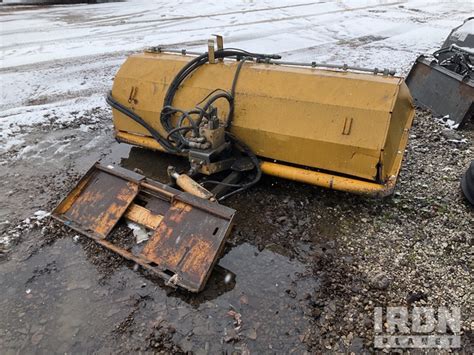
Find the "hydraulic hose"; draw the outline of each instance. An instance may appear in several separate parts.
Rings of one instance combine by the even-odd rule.
[[[111,92],[109,92],[106,97],[106,101],[111,107],[116,109],[120,112],[126,115],[149,131],[152,136],[166,151],[174,153],[178,152],[175,147],[164,139],[158,131],[157,131],[137,114],[121,104],[112,96]]]
[[[171,124],[171,117],[176,113],[180,113],[191,121],[190,114],[197,114],[199,121],[205,114],[205,110],[201,108],[187,112],[176,108],[172,107],[172,102],[179,87],[184,80],[194,71],[201,66],[208,62],[208,53],[206,52],[190,61],[180,70],[171,83],[165,96],[163,107],[160,116],[161,124],[168,133],[167,137],[164,137],[137,114],[117,101],[109,91],[106,100],[107,103],[145,128],[151,135],[167,152],[174,153],[181,153],[187,151],[183,146],[187,146],[187,140],[182,136],[181,132],[188,131],[183,129],[173,130],[183,126],[173,127]],[[231,94],[223,90],[215,95],[209,94],[210,97],[205,106],[207,110],[210,105],[218,99],[223,98],[227,100],[229,104],[229,113],[226,122],[226,126],[230,127],[234,110],[233,107],[233,96],[235,89],[235,84],[242,65],[246,58],[254,58],[261,59],[268,58],[279,59],[279,56],[253,53],[237,49],[223,49],[215,52],[215,58],[217,59],[229,57],[244,58],[237,69],[232,87]],[[177,146],[171,142],[170,137],[175,138]]]
[[[217,59],[231,57],[235,57],[242,60],[237,69],[230,96],[227,92],[224,92],[211,97],[208,101],[206,107],[219,98],[225,98],[229,103],[229,113],[225,123],[229,127],[232,120],[232,116],[234,111],[233,104],[236,80],[239,74],[244,61],[248,58],[264,59],[267,58],[278,58],[280,56],[252,53],[237,49],[223,49],[215,52],[213,56]],[[181,84],[190,74],[201,66],[208,62],[209,58],[208,53],[204,53],[189,62],[180,70],[171,83],[165,96],[163,104],[163,107],[172,107],[172,103],[178,89]],[[161,125],[169,132],[172,128],[171,121],[172,113],[167,110],[162,110],[160,117]]]
[[[198,105],[205,101],[206,102],[202,108],[198,106],[193,110],[187,111],[172,106],[175,95],[180,86],[187,77],[201,66],[207,63],[209,59],[208,52],[194,58],[183,67],[174,78],[169,87],[165,96],[163,104],[163,108],[160,114],[160,122],[168,135],[164,137],[137,114],[114,99],[110,91],[108,94],[106,100],[109,105],[129,117],[149,131],[152,136],[167,152],[174,153],[179,153],[187,151],[186,147],[189,146],[189,142],[183,134],[192,130],[196,132],[198,126],[203,117],[209,116],[209,110],[214,102],[220,99],[224,99],[228,102],[229,110],[225,123],[226,127],[226,135],[244,154],[248,155],[254,164],[256,170],[256,174],[253,180],[247,183],[241,184],[226,184],[222,182],[209,180],[205,182],[238,188],[218,199],[222,200],[246,189],[254,185],[260,180],[262,173],[259,160],[255,154],[244,144],[229,132],[232,122],[234,111],[234,100],[236,84],[242,67],[245,61],[250,58],[257,59],[280,59],[281,56],[252,53],[234,48],[218,50],[213,54],[216,59],[234,57],[241,61],[236,70],[230,93],[221,89],[216,89],[205,97]],[[181,113],[177,127],[173,127],[171,120],[175,113]],[[182,126],[185,120],[189,121],[190,126]],[[195,122],[191,117],[191,115],[198,115]]]

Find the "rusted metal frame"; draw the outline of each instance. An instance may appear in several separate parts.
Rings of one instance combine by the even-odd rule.
[[[129,180],[138,184],[142,187],[164,195],[169,198],[171,203],[175,199],[193,206],[193,207],[201,209],[214,215],[223,218],[229,218],[229,216],[225,214],[219,213],[217,208],[212,208],[213,204],[211,202],[204,204],[203,200],[193,196],[185,194],[168,186],[155,181],[152,182],[141,175],[119,167],[106,167],[99,163],[95,163],[95,168],[119,177]],[[91,176],[93,172],[91,171]],[[168,191],[173,190],[175,191]]]
[[[197,292],[203,291],[202,290],[207,283],[208,280],[213,270],[219,259],[219,257],[223,253],[225,246],[225,242],[222,242],[224,243],[221,243],[218,249],[215,253],[218,257],[214,258],[213,262],[209,268],[209,270],[202,283],[201,289],[197,290]],[[232,216],[229,221],[230,226],[229,227],[226,232],[226,233],[223,238],[224,241],[227,239],[231,232],[233,225],[233,220],[234,216]]]
[[[197,203],[196,202],[202,199],[199,198],[189,194],[181,194],[175,196],[175,200],[187,204],[191,205],[192,207],[200,209],[208,213],[221,218],[231,220],[232,216],[227,214],[220,213],[217,209],[213,208],[212,209],[212,204],[214,204],[218,205],[217,203],[209,202],[209,204],[205,204]],[[206,202],[208,201],[206,200],[202,200]]]
[[[154,273],[164,280],[167,286],[175,288],[179,287],[168,281],[172,277],[157,267],[151,266],[149,261],[128,251],[123,248],[119,247],[112,243],[106,240],[102,239],[94,239],[97,243],[114,252],[125,258],[134,262],[138,264],[144,268]]]
[[[125,169],[115,166],[111,167],[105,166],[99,163],[95,163],[95,168],[111,174],[133,182],[139,185],[144,188],[151,190],[165,196],[171,200],[176,195],[180,193],[180,191],[171,188],[165,185],[155,181],[150,180],[145,177],[141,175]],[[170,189],[175,191],[169,191]]]
[[[95,162],[94,168],[98,169],[129,181],[131,181],[137,184],[141,184],[140,183],[145,177],[139,174],[126,169],[122,168],[118,166],[113,166],[111,165],[105,166],[97,162],[96,164]]]
[[[102,231],[80,228],[73,219],[67,216],[68,213],[82,194],[90,185],[98,175],[97,172],[101,170],[110,173],[112,169],[105,169],[96,163],[83,177],[69,195],[63,199],[59,205],[53,210],[53,216],[68,226],[80,232],[86,232],[90,236],[94,236],[94,239],[102,238],[106,238],[109,233],[113,229],[120,219],[123,213],[117,218],[109,218],[109,221],[113,221],[113,223],[107,226],[106,230]],[[138,194],[139,188],[139,184],[136,184],[136,191],[129,191],[131,194],[129,200],[125,201],[121,201],[126,203],[114,207],[114,211],[116,209],[122,210],[125,212]],[[111,175],[130,181],[132,177],[121,177],[119,171],[114,171]],[[76,211],[77,214],[82,211]],[[89,222],[94,223],[91,219]]]
[[[60,211],[65,209],[67,203],[71,205],[88,185],[93,174],[93,170],[89,170],[80,180],[68,197],[70,197],[71,198],[66,198],[62,200],[58,206],[56,207],[55,211]]]
[[[146,269],[156,274],[166,282],[168,286],[175,288],[178,286],[172,284],[168,284],[168,281],[171,276],[167,274],[159,269],[159,267],[154,267],[150,265],[149,266],[150,262],[145,259],[135,255],[125,249],[118,246],[110,242],[105,239],[99,238],[96,235],[77,226],[69,220],[57,215],[52,215],[53,218],[61,222],[62,222],[70,228],[82,234],[108,249],[131,261],[135,262]]]
[[[173,273],[170,282],[175,282],[180,286],[197,293],[202,290],[224,246],[224,242],[230,232],[234,214],[233,210],[224,207],[220,217],[213,218],[210,213],[203,209],[194,207],[193,200],[187,202],[176,199],[160,225],[143,249],[142,254],[146,259],[156,263],[164,272]],[[187,232],[193,230],[185,242],[179,242],[181,235],[176,226],[182,224]],[[208,204],[213,204],[204,200]]]
[[[72,195],[67,196],[53,212],[53,217],[112,251],[131,261],[135,262],[165,280],[166,284],[173,287],[179,286],[193,292],[199,292],[204,286],[225,245],[225,241],[231,230],[232,222],[235,211],[220,205],[191,196],[155,181],[147,179],[141,175],[116,166],[103,166],[96,163],[80,181]],[[189,245],[193,250],[194,246],[198,246],[195,252],[182,254],[183,260],[188,259],[183,266],[170,264],[170,255],[166,254],[166,250],[173,252],[172,246],[164,250],[164,254],[158,250],[150,249],[151,253],[149,258],[142,251],[141,255],[136,255],[124,249],[105,239],[120,219],[125,218],[142,225],[155,231],[154,238],[164,243],[169,234],[164,232],[172,232],[175,227],[174,223],[181,223],[172,218],[173,214],[167,215],[174,206],[178,206],[183,206],[183,217],[185,222],[183,231],[176,229],[174,238],[181,238],[181,233],[190,233],[189,226],[194,225],[193,217],[197,227],[202,219],[197,211],[209,216],[197,235],[190,234]],[[128,185],[129,191],[118,199],[123,202],[118,206],[124,211],[119,215],[115,213],[109,221],[114,222],[112,226],[103,233],[98,233],[96,219],[77,219],[74,213],[67,216],[68,211],[81,211],[80,205],[74,209],[74,203],[91,181],[98,183],[87,192],[92,193],[106,181],[100,175],[100,171],[119,180],[116,191],[122,192]],[[155,212],[133,202],[139,195],[150,196],[163,201],[170,206],[166,213],[160,209]],[[201,255],[209,255],[202,260],[202,264],[192,262],[201,249],[198,245],[209,245],[209,254],[201,251]],[[97,194],[98,198],[107,202],[104,211],[110,211],[113,204],[104,194]],[[66,201],[69,203],[69,208],[64,209]],[[164,220],[168,220],[162,228],[160,226]],[[207,229],[216,227],[215,233]],[[87,203],[87,199],[81,200],[80,204]],[[152,261],[155,254],[159,259]],[[94,230],[88,229],[94,226]],[[162,260],[163,264],[157,261]],[[216,216],[215,221],[212,216]]]
[[[156,186],[152,184],[148,181],[144,182],[139,183],[142,187],[158,193],[167,197],[171,202],[176,195],[175,193],[168,191],[164,189],[159,186]]]

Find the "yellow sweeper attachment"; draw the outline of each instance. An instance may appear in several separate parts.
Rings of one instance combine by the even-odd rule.
[[[276,56],[222,48],[222,38],[218,37],[218,51],[210,41],[208,52],[200,54],[162,52],[158,47],[128,58],[117,74],[106,101],[112,106],[116,138],[120,141],[186,157],[190,168],[184,173],[170,166],[167,173],[179,190],[117,166],[94,165],[78,184],[53,212],[54,217],[106,247],[165,279],[168,285],[181,287],[194,292],[202,290],[213,267],[220,255],[231,228],[235,211],[217,202],[256,184],[263,173],[325,187],[373,196],[385,196],[392,192],[400,167],[414,113],[411,97],[403,80],[387,71],[342,67],[322,70],[317,64],[284,63]],[[147,242],[124,246],[124,242],[114,243],[113,228],[123,219],[142,225],[151,236]]]
[[[403,79],[385,71],[368,73],[346,70],[322,70],[314,62],[309,68],[302,65],[287,65],[269,58],[249,58],[243,64],[244,52],[238,60],[215,59],[223,50],[213,52],[211,47],[208,60],[179,84],[172,102],[173,106],[190,111],[218,87],[229,91],[238,74],[233,100],[234,109],[230,132],[252,150],[259,157],[263,173],[315,185],[372,196],[385,196],[392,193],[400,167],[414,113],[411,97]],[[163,127],[163,122],[160,118],[170,86],[180,71],[196,57],[188,54],[163,52],[160,48],[152,48],[144,53],[130,56],[116,74],[110,98],[138,116],[163,137],[167,136],[170,130]],[[143,125],[136,122],[116,107],[112,110],[117,141],[162,151],[167,151]],[[226,104],[215,104],[222,122],[228,114]]]

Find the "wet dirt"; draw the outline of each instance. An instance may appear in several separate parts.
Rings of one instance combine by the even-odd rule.
[[[308,265],[296,258],[299,240],[275,243],[282,236],[274,233],[273,223],[284,223],[281,219],[271,222],[273,216],[248,210],[240,216],[224,255],[215,269],[204,291],[197,295],[170,289],[160,280],[85,238],[47,218],[23,224],[17,244],[1,261],[0,276],[3,291],[0,304],[4,312],[0,318],[0,348],[2,353],[33,352],[56,352],[129,351],[192,351],[196,353],[212,353],[224,351],[252,351],[301,352],[306,349],[303,339],[311,324],[311,295],[321,287]],[[116,143],[105,137],[98,147],[106,148],[102,157],[103,163],[115,163],[131,170],[137,170],[154,179],[167,182],[166,168],[169,164],[185,168],[185,161],[178,158]],[[36,196],[30,210],[41,207],[49,211],[80,176],[99,156],[92,154],[88,158],[83,157],[70,166],[69,175],[64,176],[65,170],[54,164],[48,165],[43,176],[43,192]],[[38,167],[12,163],[10,174],[20,170],[22,176],[31,174],[30,184],[36,188],[41,187],[39,181],[31,180]],[[29,183],[21,178],[11,196],[20,199],[23,204],[30,198],[22,189]],[[235,199],[229,206],[240,209],[248,196]],[[127,238],[134,239],[129,229],[122,225],[117,230]],[[266,231],[252,227],[266,224],[273,226]],[[11,218],[15,211],[4,210]],[[54,189],[57,194],[47,197]],[[43,157],[47,159],[47,151],[43,151]]]
[[[290,261],[285,257],[267,250],[260,252],[253,246],[245,243],[228,251],[214,272],[205,291],[196,296],[168,289],[158,280],[134,270],[132,265],[104,252],[98,251],[102,258],[114,259],[105,272],[100,266],[105,260],[98,262],[95,247],[93,256],[88,248],[89,241],[74,242],[71,238],[62,238],[25,261],[11,260],[2,264],[0,275],[3,291],[0,304],[4,312],[0,320],[2,353],[31,352],[47,352],[53,349],[58,353],[80,353],[107,350],[150,350],[154,348],[142,340],[152,335],[156,322],[173,330],[172,342],[184,351],[191,350],[197,353],[216,352],[235,349],[234,342],[239,341],[240,346],[259,351],[270,349],[277,351],[303,350],[304,346],[298,338],[308,327],[309,321],[301,309],[300,303],[308,303],[305,295],[318,285],[314,281],[304,277],[305,266],[296,261]],[[235,330],[234,318],[227,313],[233,310],[241,315],[241,329]]]

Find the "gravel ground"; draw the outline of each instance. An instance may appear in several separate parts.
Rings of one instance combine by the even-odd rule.
[[[344,349],[348,346],[362,343],[370,350],[373,337],[373,307],[378,306],[416,306],[420,307],[459,306],[462,311],[462,339],[464,352],[472,354],[473,348],[473,254],[474,216],[473,209],[459,191],[460,176],[473,158],[473,131],[457,132],[444,128],[424,112],[418,112],[412,129],[403,170],[394,197],[383,201],[371,201],[349,196],[331,210],[344,222],[330,253],[321,251],[314,260],[315,275],[323,276],[327,290],[313,295],[315,331],[309,334],[309,343],[317,349]]]

